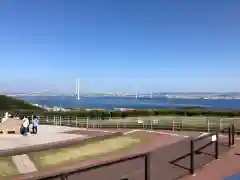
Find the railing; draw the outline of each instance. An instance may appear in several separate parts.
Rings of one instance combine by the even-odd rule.
[[[89,171],[95,169],[120,163],[139,158],[144,158],[144,180],[149,180],[151,179],[150,166],[151,162],[150,161],[151,152],[147,153],[145,153],[132,156],[113,161],[91,166],[91,167],[76,169],[67,172],[53,173],[49,175],[45,175],[37,177],[29,178],[27,179],[30,180],[49,180],[59,178],[61,178],[61,180],[68,180],[68,177],[74,174]],[[214,132],[191,140],[190,141],[190,152],[178,158],[171,162],[169,162],[173,164],[176,165],[178,164],[174,164],[176,162],[189,156],[190,156],[190,167],[189,172],[192,174],[196,173],[195,172],[195,155],[203,152],[200,151],[202,150],[214,143],[215,144],[214,148],[214,152],[213,156],[217,159],[219,158],[219,136],[218,132]],[[228,136],[229,134],[228,143],[229,147],[232,147],[234,144],[235,129],[234,125],[230,125],[228,129],[229,129]],[[195,149],[195,143],[208,138],[210,138],[211,141]],[[121,180],[128,180],[128,177],[120,179]],[[211,155],[213,154],[208,154]]]
[[[215,143],[215,159],[218,159],[219,157],[219,151],[218,147],[219,141],[219,137],[218,133],[213,133],[206,135],[195,139],[190,141],[190,170],[191,174],[194,174],[195,170],[194,159],[196,158],[194,158],[196,153],[198,154],[203,149],[204,149],[209,146],[213,143]],[[204,145],[203,145],[196,150],[195,149],[194,144],[199,141],[204,139],[208,138],[211,137],[211,141]]]
[[[193,174],[195,173],[195,155],[203,153],[200,151],[208,147],[214,143],[214,154],[206,154],[211,155],[215,157],[215,159],[219,159],[219,133],[217,132],[212,132],[214,133],[207,134],[196,138],[191,140],[190,143],[190,152],[180,157],[179,157],[173,161],[169,162],[172,164],[179,166],[179,165],[175,163],[177,162],[189,156],[190,156],[190,168],[188,169],[192,175]],[[229,148],[235,145],[235,129],[234,125],[232,125],[228,127],[228,144]],[[210,138],[210,142],[208,142],[195,149],[195,144],[199,141]],[[182,168],[187,169],[186,167],[181,166]]]
[[[144,158],[144,180],[150,180],[150,154],[148,153],[142,153],[144,154],[140,154],[129,157],[127,157],[117,160],[100,164],[85,168],[83,168],[67,172],[60,173],[56,174],[49,175],[38,177],[28,178],[28,180],[50,180],[58,178],[61,178],[61,180],[68,180],[68,177],[74,174],[79,173],[80,173],[96,169],[103,167],[112,165],[125,162],[131,160],[137,159],[140,158]],[[128,180],[128,178],[122,178],[119,180]]]
[[[190,170],[191,174],[194,174],[195,172],[195,168],[194,164],[195,154],[197,154],[201,153],[201,151],[209,146],[214,143],[215,144],[214,153],[215,159],[219,159],[219,136],[218,132],[213,132],[215,133],[212,133],[199,137],[195,139],[191,140],[190,145]],[[232,125],[228,127],[228,146],[231,147],[235,145],[235,128],[233,124]],[[196,142],[200,141],[208,138],[211,137],[211,141],[206,144],[203,145],[195,150],[194,146]]]
[[[240,119],[232,118],[224,118],[204,117],[198,116],[200,117],[174,117],[162,116],[142,117],[138,117],[118,118],[114,118],[103,120],[99,118],[93,119],[80,117],[76,117],[48,116],[40,117],[40,124],[53,124],[59,126],[72,126],[86,128],[133,128],[156,129],[163,129],[175,131],[183,130],[190,131],[196,131],[211,132],[215,131],[226,132],[228,131],[227,127],[231,124],[235,124],[236,129],[236,133],[240,133]]]

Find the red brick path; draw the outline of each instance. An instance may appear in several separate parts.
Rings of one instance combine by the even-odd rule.
[[[128,152],[127,154],[133,154],[144,151],[148,151],[156,148],[160,146],[161,147],[151,153],[151,180],[157,180],[161,179],[166,180],[171,180],[181,176],[189,174],[189,170],[179,167],[169,162],[189,152],[190,146],[189,140],[191,140],[187,138],[181,141],[182,138],[176,136],[162,135],[153,133],[139,132],[140,133],[144,133],[144,136],[152,136],[152,142],[142,146],[137,150],[133,150],[133,152]],[[82,179],[93,180],[100,178],[106,180],[111,180],[115,179],[118,180],[123,176],[127,177],[131,180],[144,180],[144,168],[143,164],[144,162],[143,157],[135,160],[130,161],[86,172],[79,173],[69,176],[69,180],[78,180]],[[220,151],[220,160],[215,160],[208,165],[199,170],[196,171],[197,176],[187,176],[181,180],[193,180],[195,179],[200,180],[204,179],[205,180],[221,180],[223,177],[231,175],[235,172],[240,170],[239,168],[240,164],[240,157],[232,154],[236,152],[240,152],[240,143],[236,142],[239,146],[225,154],[226,150],[225,146],[221,146]],[[196,167],[199,167],[209,162],[215,158],[205,154],[198,154],[195,158]],[[82,166],[96,163],[114,158],[115,155],[111,156],[103,157],[98,160],[94,160],[94,162],[89,161],[82,164]],[[184,167],[189,168],[189,157],[188,157],[177,163]],[[209,152],[207,153],[213,154],[214,150],[214,145],[205,149],[204,152]],[[205,139],[205,140],[199,142],[196,147],[206,143],[209,140]],[[51,171],[56,171],[63,170],[66,168],[58,168]],[[30,176],[26,175],[21,178],[24,179]],[[56,180],[60,180],[60,178],[56,178]],[[226,140],[223,139],[225,144]],[[91,133],[97,133],[96,131]],[[17,179],[21,179],[19,176]]]

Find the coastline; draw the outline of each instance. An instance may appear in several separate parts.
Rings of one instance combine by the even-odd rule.
[[[234,99],[177,99],[155,98],[139,98],[103,97],[81,97],[79,101],[73,96],[67,96],[63,97],[55,96],[48,97],[44,96],[45,97],[37,96],[39,97],[34,96],[30,97],[22,97],[23,100],[33,105],[41,107],[45,109],[65,110],[67,111],[68,109],[73,110],[83,109],[86,110],[123,110],[123,111],[128,110],[134,110],[157,109],[169,109],[175,108],[173,109],[196,108],[202,108],[212,110],[240,110],[240,100]]]

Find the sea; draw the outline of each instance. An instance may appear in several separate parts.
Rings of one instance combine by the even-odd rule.
[[[96,97],[82,97],[78,101],[75,96],[23,96],[25,97],[18,97],[32,104],[38,104],[42,106],[53,108],[54,107],[68,108],[95,109],[105,109],[109,110],[118,109],[153,109],[176,108],[197,107],[201,107],[209,109],[218,110],[240,110],[240,100],[236,99],[183,99],[155,98],[145,98],[123,97],[108,97],[104,96]]]

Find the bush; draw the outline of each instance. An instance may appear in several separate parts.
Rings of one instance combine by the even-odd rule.
[[[112,117],[117,117],[124,118],[128,117],[147,116],[208,116],[229,117],[240,117],[240,111],[223,111],[201,110],[197,110],[189,109],[191,110],[185,109],[161,109],[159,110],[139,110],[119,111],[115,111],[117,110],[111,111],[95,110],[89,111],[85,111],[81,110],[81,111],[60,112],[46,112],[42,113],[45,115],[49,115],[70,116],[77,116],[93,118],[99,117],[102,119],[106,119]]]

